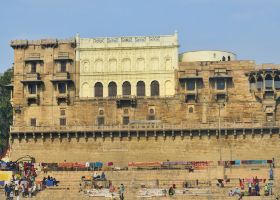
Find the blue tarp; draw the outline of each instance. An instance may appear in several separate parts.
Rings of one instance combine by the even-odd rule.
[[[102,168],[103,164],[102,162],[95,162],[95,167],[98,168]]]
[[[54,186],[54,181],[50,180],[46,180],[46,186]]]

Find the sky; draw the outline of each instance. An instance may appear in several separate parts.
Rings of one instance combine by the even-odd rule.
[[[280,0],[20,0],[0,0],[0,73],[9,68],[13,62],[13,49],[9,46],[10,40],[15,39],[70,38],[79,33],[81,37],[129,36],[146,35],[158,35],[173,34],[177,29],[179,36],[180,52],[198,50],[220,50],[231,51],[237,54],[239,60],[255,60],[258,64],[265,63],[271,63],[280,64],[280,11]]]

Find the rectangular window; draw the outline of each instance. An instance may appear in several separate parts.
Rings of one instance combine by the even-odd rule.
[[[195,90],[195,80],[191,79],[189,80],[187,80],[187,90],[191,91]]]
[[[62,94],[66,93],[66,84],[64,83],[58,83],[58,90],[60,94]]]
[[[65,126],[66,124],[66,118],[60,118],[60,126]]]
[[[269,122],[273,122],[274,121],[273,118],[274,118],[273,113],[267,113],[266,116],[266,120]]]
[[[263,88],[263,83],[262,79],[259,79],[257,82],[257,88],[258,90],[262,90]]]
[[[224,94],[217,94],[217,101],[220,102],[224,102],[226,99],[226,95]]]
[[[36,94],[36,84],[28,84],[28,90],[29,94]]]
[[[124,116],[123,119],[123,125],[128,125],[129,123],[129,117],[128,116]]]
[[[66,70],[67,62],[65,61],[61,61],[60,64],[60,72],[66,72]]]
[[[30,121],[30,125],[32,126],[36,126],[36,118],[31,118]]]
[[[274,92],[272,91],[265,91],[264,95],[264,99],[274,99]]]
[[[31,62],[31,65],[30,63],[31,67],[30,72],[32,73],[36,73],[36,62]]]
[[[65,110],[63,109],[60,110],[60,115],[63,116],[65,115]]]
[[[28,105],[30,105],[39,104],[35,98],[32,98],[28,99]]]
[[[98,117],[97,120],[98,126],[100,126],[104,125],[105,121],[104,117]]]
[[[195,102],[196,100],[196,95],[194,94],[189,94],[185,96],[185,101],[186,103]]]
[[[271,79],[267,80],[265,80],[265,86],[267,90],[272,90],[273,82],[273,80]]]
[[[219,90],[224,90],[225,88],[225,79],[217,79],[216,84],[216,89]]]
[[[58,98],[57,101],[58,105],[62,105],[67,104],[67,102],[66,98]]]

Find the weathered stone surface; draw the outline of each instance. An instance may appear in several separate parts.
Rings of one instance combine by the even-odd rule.
[[[151,43],[140,42],[140,38],[119,38],[115,41],[111,38],[106,38],[106,44],[102,43],[101,39],[84,39],[76,46],[75,40],[51,40],[11,43],[14,50],[14,86],[12,103],[14,108],[14,120],[11,129],[11,155],[13,159],[29,154],[35,157],[38,161],[59,162],[64,160],[75,161],[88,161],[93,160],[114,161],[124,165],[131,161],[196,160],[211,160],[216,161],[220,159],[219,150],[221,145],[223,160],[230,159],[265,159],[278,158],[279,138],[279,112],[277,100],[277,90],[273,88],[274,98],[268,100],[264,98],[265,91],[251,92],[248,74],[253,73],[270,73],[264,66],[261,72],[256,67],[254,62],[250,61],[207,62],[178,63],[175,59],[177,50],[177,35],[167,37],[160,42],[161,38],[147,38]],[[80,65],[89,58],[95,63],[100,57],[107,61],[102,64],[108,70],[110,57],[120,54],[119,60],[128,56],[134,61],[130,65],[135,65],[137,56],[145,56],[150,59],[156,53],[163,59],[160,66],[164,69],[164,55],[169,53],[172,60],[172,65],[177,63],[176,67],[170,68],[162,74],[155,71],[147,78],[157,80],[162,84],[167,77],[175,78],[173,86],[166,95],[160,91],[161,96],[153,97],[149,95],[150,85],[146,84],[146,97],[135,96],[136,86],[132,84],[132,96],[100,97],[94,98],[92,84],[89,91],[92,95],[80,96],[82,92],[80,83],[87,80],[91,83],[102,80],[109,83],[114,75],[110,70],[99,72]],[[131,74],[117,71],[118,81],[133,79],[133,83],[147,77],[148,70],[143,74],[137,71],[135,66],[131,66],[135,71]],[[190,82],[195,83],[195,88],[188,90]],[[121,53],[119,48],[129,48]],[[105,84],[103,93],[108,94]],[[31,88],[32,84],[36,86],[35,91]],[[114,41],[122,46],[114,46]],[[160,90],[166,90],[160,84]],[[224,138],[218,140],[220,134]],[[84,69],[81,73],[80,66]],[[119,85],[118,94],[121,90]],[[125,121],[130,122],[127,126]]]

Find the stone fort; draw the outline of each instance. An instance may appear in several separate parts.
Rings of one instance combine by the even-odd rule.
[[[13,40],[10,45],[14,50],[14,71],[12,87],[13,124],[10,131],[11,158],[14,160],[22,156],[29,155],[35,157],[37,162],[62,162],[111,161],[125,166],[128,162],[144,162],[174,160],[212,161],[242,159],[263,159],[280,158],[279,126],[280,114],[279,104],[280,90],[280,67],[272,64],[257,65],[251,60],[238,60],[234,53],[223,51],[199,51],[179,53],[178,35],[175,31],[174,35],[119,37],[83,38],[78,35],[71,39]]]

